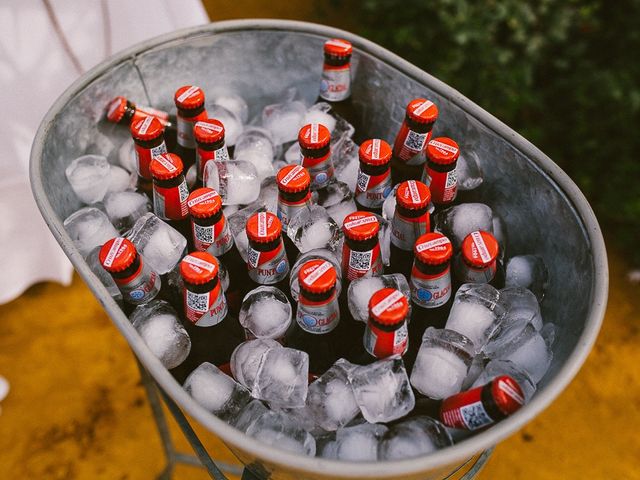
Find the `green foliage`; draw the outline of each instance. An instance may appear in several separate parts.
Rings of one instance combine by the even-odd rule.
[[[640,138],[640,61],[640,0],[621,0],[614,2],[603,0],[365,0],[351,5],[354,17],[359,19],[360,34],[388,48],[452,86],[515,129],[546,153],[574,179],[590,200],[610,240],[617,240],[632,248],[640,238]],[[640,255],[636,253],[635,261],[640,263]]]

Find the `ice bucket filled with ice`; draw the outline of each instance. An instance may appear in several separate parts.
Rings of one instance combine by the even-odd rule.
[[[597,335],[607,296],[607,267],[602,235],[589,205],[570,179],[538,149],[454,90],[387,51],[353,34],[313,24],[261,20],[224,22],[164,36],[124,52],[87,73],[54,104],[41,125],[32,150],[31,175],[35,198],[54,235],[156,382],[186,412],[224,442],[259,478],[441,478],[520,428],[553,401],[578,371]]]

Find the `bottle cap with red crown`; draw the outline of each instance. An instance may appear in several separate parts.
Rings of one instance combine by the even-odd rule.
[[[128,102],[126,98],[121,96],[117,96],[108,104],[107,111],[107,119],[112,122],[117,123],[121,121],[126,111]]]
[[[418,123],[434,123],[438,117],[438,107],[432,102],[423,98],[419,98],[411,101],[406,108],[406,113],[409,118]]]
[[[150,170],[154,179],[161,180],[168,180],[174,178],[183,173],[183,163],[178,155],[171,153],[165,153],[153,157],[153,158],[150,164]]]
[[[346,216],[343,223],[343,232],[349,239],[357,241],[368,240],[378,234],[379,230],[379,223],[377,218],[373,213],[361,211],[356,211]]]
[[[284,192],[291,193],[301,192],[310,187],[310,175],[307,170],[307,169],[299,165],[288,165],[281,168],[278,172],[276,178],[278,189]]]
[[[391,146],[385,141],[380,139],[369,139],[362,143],[359,149],[359,160],[364,163],[373,166],[384,165],[390,161],[392,154]]]
[[[463,260],[472,267],[481,268],[491,265],[497,258],[499,250],[499,245],[496,239],[491,233],[484,231],[475,231],[464,237],[461,248]]]
[[[307,149],[319,149],[328,145],[331,139],[330,132],[324,125],[317,123],[309,124],[302,127],[299,132],[298,139],[300,146]]]
[[[511,415],[522,407],[525,402],[524,394],[519,384],[511,377],[506,375],[496,377],[491,383],[491,390],[493,402],[498,409],[505,417]]]
[[[200,107],[204,105],[205,98],[203,90],[198,86],[185,85],[176,90],[174,97],[174,100],[176,107],[182,110],[192,110]]]
[[[401,182],[397,189],[396,196],[397,205],[409,210],[415,210],[424,208],[428,206],[431,199],[431,193],[429,187],[420,181],[412,180]]]
[[[460,152],[458,144],[450,138],[446,137],[439,137],[429,141],[427,145],[427,155],[430,161],[437,164],[446,165],[456,162],[459,157]]]
[[[218,274],[218,262],[214,256],[207,252],[200,251],[196,251],[185,256],[180,263],[180,273],[185,282],[196,285],[201,285],[209,282],[215,279]]]
[[[131,123],[130,129],[133,139],[141,141],[149,141],[157,138],[164,133],[164,127],[160,121],[154,116],[146,116]]]
[[[405,295],[397,289],[391,288],[384,288],[374,293],[370,299],[368,305],[370,318],[379,324],[392,326],[400,323],[405,320],[408,314],[408,301]]]
[[[337,279],[337,274],[334,266],[328,261],[321,259],[314,259],[304,263],[298,273],[298,279],[301,288],[311,293],[320,294],[326,292],[335,287]]]
[[[121,237],[117,237],[106,242],[101,248],[99,252],[99,260],[103,268],[110,273],[116,273],[124,271],[132,265],[137,256],[137,251],[133,243],[128,239]]]
[[[324,54],[339,57],[347,57],[351,55],[353,50],[351,42],[343,39],[338,39],[336,38],[325,41],[324,46]]]
[[[222,207],[222,200],[219,194],[214,189],[206,187],[202,187],[191,192],[187,199],[187,204],[190,216],[198,218],[206,218],[211,217],[218,213]]]
[[[195,123],[194,128],[194,135],[196,142],[203,144],[213,144],[225,138],[225,132],[224,125],[218,120],[210,118],[209,119],[201,120]]]
[[[281,223],[277,216],[269,212],[258,212],[250,217],[246,225],[246,232],[249,240],[260,243],[267,243],[276,240],[281,234]]]
[[[443,234],[436,232],[431,232],[422,235],[417,239],[414,248],[415,258],[424,264],[429,265],[440,265],[449,261],[453,253],[453,248],[449,239]]]

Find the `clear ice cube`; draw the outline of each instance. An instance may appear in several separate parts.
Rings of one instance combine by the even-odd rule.
[[[279,145],[297,140],[299,130],[303,125],[302,123],[306,110],[304,103],[297,101],[291,101],[289,102],[269,105],[264,108],[262,114],[262,126],[271,132],[275,144]]]
[[[231,418],[231,424],[239,430],[245,433],[252,423],[270,410],[260,401],[253,399],[241,409],[235,417]]]
[[[281,344],[271,339],[257,339],[244,342],[237,346],[232,353],[230,360],[230,366],[233,377],[241,384],[250,390],[253,390],[256,377],[264,356],[267,351],[274,348],[282,348]]]
[[[131,190],[135,189],[137,178],[137,176],[132,174],[123,168],[115,165],[110,165],[109,184],[107,190],[107,194],[115,192],[122,192],[126,190]]]
[[[253,164],[256,169],[258,177],[261,181],[270,176],[276,175],[273,163],[275,155],[275,151],[270,132],[265,129],[257,127],[248,127],[243,132],[238,139],[235,146],[234,155],[234,160],[240,160],[247,161]]]
[[[152,210],[151,203],[146,195],[130,191],[123,191],[121,192],[109,193],[104,197],[104,204],[105,210],[112,224],[121,232],[125,232],[131,228],[139,218]]]
[[[315,456],[316,451],[315,440],[313,436],[303,428],[292,418],[284,412],[268,411],[260,416],[248,426],[246,433],[256,439],[276,448],[299,454],[311,456]]]
[[[393,288],[399,290],[408,298],[410,298],[410,289],[406,278],[403,274],[396,273],[376,277],[370,276],[361,277],[351,282],[348,288],[348,307],[351,314],[355,320],[367,323],[369,315],[368,307],[369,301],[373,294],[379,290],[385,288]]]
[[[283,337],[291,324],[292,316],[292,308],[285,294],[277,288],[270,286],[261,286],[250,291],[244,297],[239,315],[239,322],[245,329],[250,338],[268,338],[277,339]]]
[[[118,232],[111,223],[107,215],[102,211],[94,207],[84,207],[72,214],[64,220],[63,225],[65,229],[84,258],[96,247],[101,246],[109,240],[118,236]]]
[[[92,271],[98,278],[105,287],[110,295],[118,304],[123,305],[123,297],[121,292],[110,273],[105,270],[99,260],[99,252],[101,247],[99,246],[93,249],[87,256],[85,260]]]
[[[243,260],[247,261],[248,242],[248,238],[246,234],[246,224],[248,220],[254,213],[267,210],[260,202],[255,202],[252,204],[247,206],[228,216],[227,219],[231,233],[233,235],[235,244]]]
[[[287,234],[297,247],[300,252],[304,253],[311,250],[327,248],[335,251],[337,247],[342,233],[340,228],[323,207],[316,205],[309,205],[290,220],[287,230]]]
[[[459,248],[466,236],[472,232],[478,230],[486,231],[493,234],[493,211],[489,206],[481,203],[463,203],[443,210],[434,216],[434,227],[435,231],[441,232],[450,239],[456,248]]]
[[[380,441],[388,429],[385,425],[366,423],[339,429],[336,433],[336,440],[335,451],[336,459],[345,461],[364,462],[373,462],[378,460],[378,449]]]
[[[331,144],[332,158],[336,177],[347,185],[352,192],[355,192],[359,166],[359,147],[349,136],[344,136],[336,142]]]
[[[118,150],[118,162],[120,166],[129,172],[136,174],[137,179],[137,158],[135,148],[135,144],[132,138],[129,136],[121,145]]]
[[[247,102],[239,95],[234,93],[221,91],[219,92],[215,92],[210,97],[214,105],[218,105],[223,107],[230,112],[231,112],[240,120],[242,124],[246,124],[248,122],[249,112],[249,108]]]
[[[215,104],[210,107],[208,105],[207,110],[208,118],[219,120],[223,125],[225,129],[225,143],[227,147],[234,146],[243,129],[243,125],[241,119],[233,112],[223,106],[218,104]]]
[[[77,197],[85,204],[92,204],[101,201],[109,188],[110,180],[110,165],[104,156],[90,154],[81,156],[72,161],[66,169],[65,172],[66,177]]]
[[[234,160],[224,162],[210,161],[206,163],[204,171],[204,185],[215,190],[219,193],[223,200],[223,205],[245,204],[249,204],[257,199],[260,193],[260,181],[255,167],[251,162]]]
[[[451,437],[445,426],[435,419],[425,416],[418,416],[394,425],[385,433],[380,442],[378,452],[380,460],[400,460],[422,456],[453,444]]]
[[[305,405],[308,390],[309,358],[306,352],[290,348],[269,348],[264,354],[256,375],[252,391],[254,397],[280,407],[289,408],[301,407]]]
[[[549,273],[544,261],[539,255],[520,255],[510,258],[506,264],[505,283],[505,287],[522,287],[531,290],[536,296],[538,301],[542,301],[549,281]]]

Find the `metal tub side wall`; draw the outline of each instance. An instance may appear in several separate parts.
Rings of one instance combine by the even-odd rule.
[[[31,157],[31,178],[33,193],[44,217],[62,247],[137,355],[159,384],[183,409],[223,440],[252,468],[274,472],[274,478],[437,478],[476,453],[490,447],[523,426],[549,405],[577,373],[597,336],[606,305],[608,278],[605,249],[598,223],[586,199],[561,169],[530,143],[456,91],[379,46],[347,32],[309,23],[272,20],[246,20],[216,23],[166,35],[137,46],[97,66],[69,88],[52,107],[44,119],[35,139]],[[180,387],[148,349],[79,254],[61,225],[64,218],[80,206],[64,177],[64,169],[78,154],[98,152],[112,157],[128,133],[126,129],[97,122],[109,98],[122,94],[157,107],[170,109],[174,89],[185,83],[197,83],[207,92],[224,85],[247,97],[253,114],[282,95],[291,85],[299,88],[305,100],[314,100],[321,68],[321,46],[324,39],[338,36],[350,40],[355,46],[353,99],[361,114],[354,122],[363,137],[379,137],[392,141],[403,116],[403,106],[415,96],[426,96],[437,103],[441,113],[434,135],[450,135],[461,142],[462,151],[473,149],[484,159],[485,184],[478,199],[490,203],[507,222],[509,255],[520,253],[539,253],[549,265],[551,286],[543,305],[544,320],[555,322],[559,328],[551,370],[531,403],[506,421],[464,442],[426,457],[397,462],[373,463],[336,462],[290,454],[250,439],[201,409]]]

